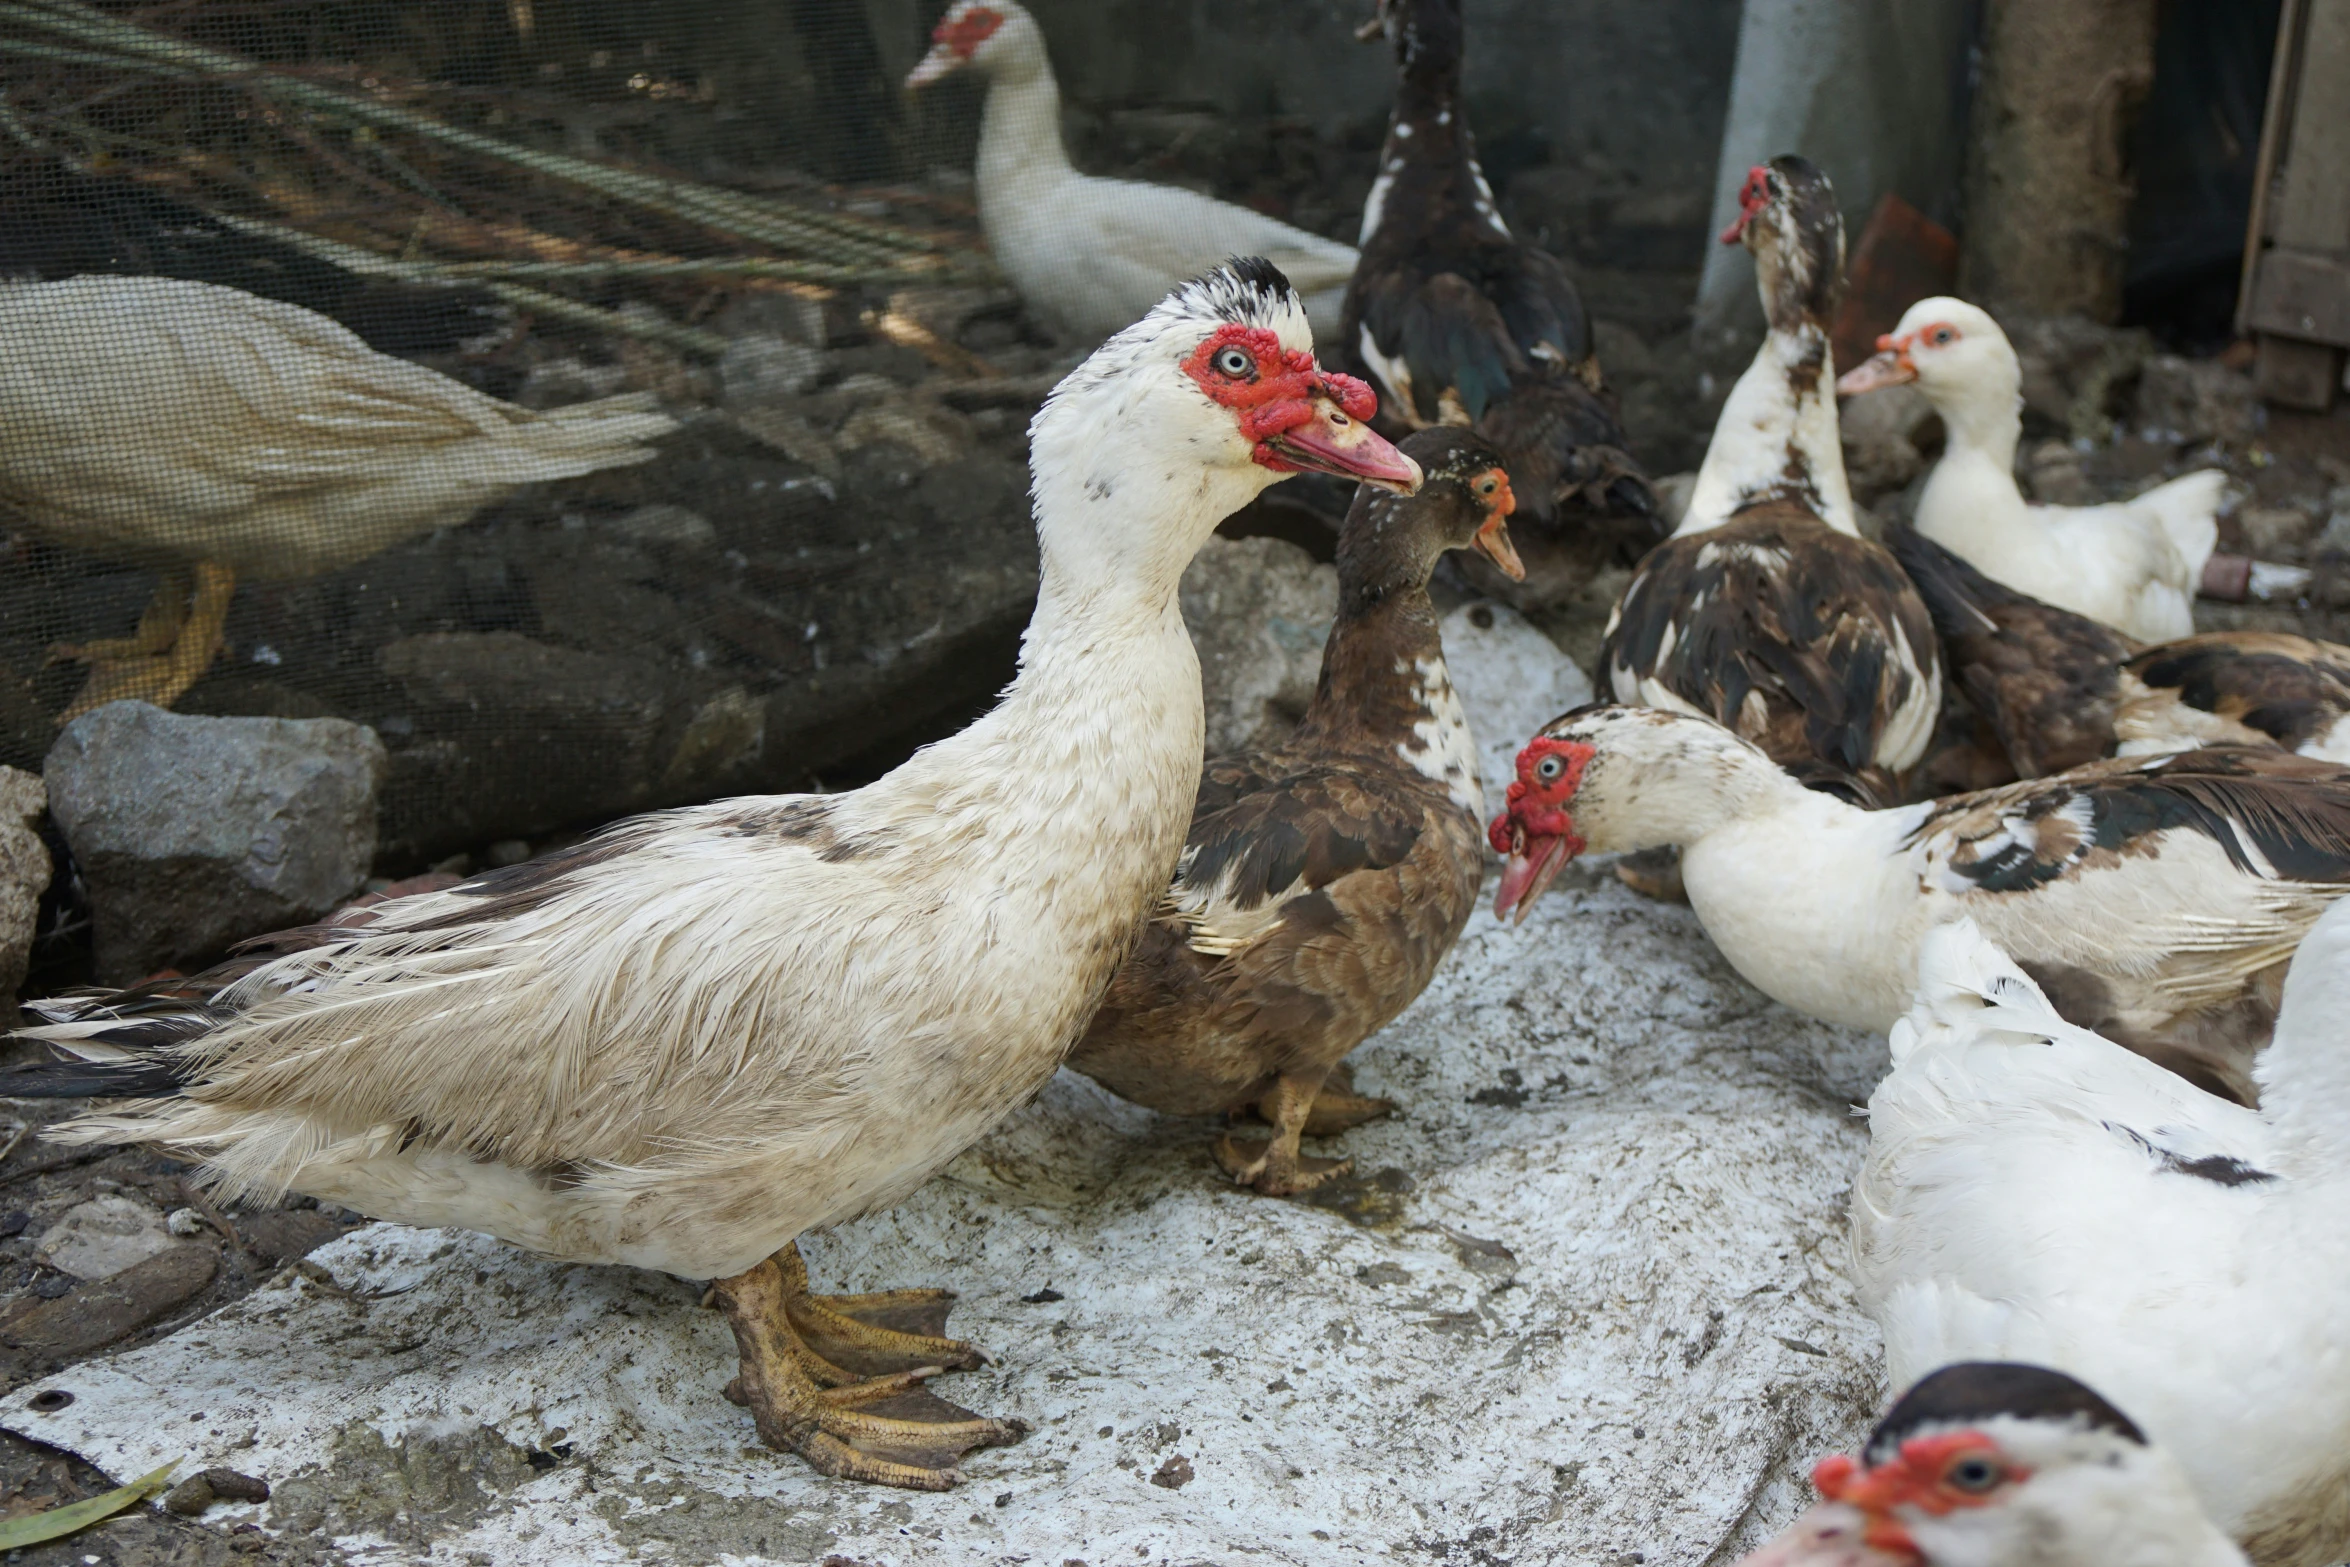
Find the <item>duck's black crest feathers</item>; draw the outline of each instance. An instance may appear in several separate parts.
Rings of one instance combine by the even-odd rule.
[[[1904,1440],[1934,1429],[1962,1426],[1999,1416],[2077,1424],[2080,1428],[2106,1431],[2142,1446],[2147,1440],[2138,1426],[2101,1396],[2068,1374],[2023,1363],[1959,1362],[1931,1373],[1906,1392],[1883,1417],[1866,1444],[1863,1456],[1872,1467],[1894,1457]]]

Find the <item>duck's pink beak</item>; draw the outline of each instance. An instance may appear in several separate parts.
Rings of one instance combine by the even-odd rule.
[[[1909,353],[1910,339],[1883,335],[1876,340],[1879,353],[1839,378],[1836,389],[1840,396],[1850,396],[1917,380],[1917,368]]]
[[[1311,418],[1260,441],[1259,458],[1269,466],[1295,471],[1320,472],[1357,480],[1403,494],[1415,493],[1423,480],[1418,464],[1373,430],[1363,418],[1350,413],[1328,391],[1317,391],[1311,400]]]
[[[1494,913],[1497,920],[1508,918],[1515,909],[1516,921],[1521,924],[1536,902],[1584,845],[1581,840],[1570,836],[1531,836],[1514,823],[1508,823],[1510,847],[1498,884]],[[1494,824],[1494,834],[1498,837],[1508,821],[1506,817]]]
[[[933,47],[908,75],[904,84],[907,89],[920,89],[941,80],[966,64],[966,58],[948,43],[940,42]]]
[[[1857,1508],[1840,1502],[1821,1502],[1808,1510],[1778,1536],[1741,1560],[1736,1567],[1921,1567],[1920,1557],[1911,1552],[1886,1550],[1867,1542],[1869,1518]]]

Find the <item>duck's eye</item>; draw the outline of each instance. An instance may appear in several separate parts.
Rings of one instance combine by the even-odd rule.
[[[1496,481],[1489,476],[1480,480],[1476,487],[1479,494],[1490,495],[1496,490]]]
[[[1980,1454],[1959,1459],[1946,1473],[1944,1481],[1955,1489],[1971,1494],[1986,1494],[2001,1484],[2006,1477],[2003,1467],[1992,1458]]]
[[[1555,782],[1561,775],[1564,769],[1562,760],[1555,755],[1546,757],[1539,762],[1535,770],[1537,778],[1544,782]]]
[[[1936,328],[1929,336],[1929,342],[1936,346],[1945,346],[1954,340],[1957,334],[1950,328],[1946,326]]]
[[[1224,376],[1235,379],[1242,379],[1251,376],[1255,369],[1255,362],[1247,352],[1237,347],[1226,347],[1216,354],[1213,361],[1215,369]]]

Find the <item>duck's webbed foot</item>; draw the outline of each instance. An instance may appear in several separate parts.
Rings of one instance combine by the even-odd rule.
[[[922,1490],[948,1490],[962,1479],[957,1462],[970,1449],[1016,1442],[1027,1431],[1024,1423],[977,1417],[929,1394],[923,1384],[946,1370],[985,1363],[968,1343],[889,1324],[893,1321],[942,1325],[951,1296],[944,1291],[912,1290],[862,1296],[822,1297],[812,1293],[795,1243],[745,1273],[715,1282],[712,1293],[729,1318],[740,1356],[740,1374],[726,1389],[728,1397],[749,1407],[761,1440],[771,1447],[795,1452],[827,1476]]]
[[[1304,1135],[1320,1137],[1334,1136],[1358,1126],[1393,1113],[1396,1107],[1394,1100],[1355,1093],[1350,1067],[1343,1061],[1331,1068],[1314,1097],[1303,1128]],[[1268,1096],[1259,1113],[1270,1122],[1275,1118],[1265,1111],[1273,1109],[1272,1096]]]
[[[1689,901],[1682,879],[1679,848],[1669,846],[1624,854],[1616,863],[1615,874],[1622,883],[1638,894],[1656,901],[1685,904]]]
[[[1258,1105],[1258,1114],[1274,1126],[1271,1137],[1264,1142],[1242,1141],[1226,1133],[1214,1150],[1219,1164],[1237,1180],[1267,1195],[1285,1196],[1303,1192],[1351,1169],[1352,1159],[1326,1160],[1303,1155],[1299,1146],[1325,1073],[1283,1074]]]

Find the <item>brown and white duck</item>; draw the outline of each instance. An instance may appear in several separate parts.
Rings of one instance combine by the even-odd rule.
[[[2149,754],[2212,744],[2271,746],[2320,760],[2350,764],[2350,648],[2284,632],[2214,631],[2144,648],[2107,625],[2001,584],[1914,529],[1895,529],[1886,541],[1922,594],[1942,641],[1945,660],[1973,706],[1989,722],[2021,778],[2043,776],[2107,756]]]
[[[1528,571],[1523,587],[1511,587],[1482,567],[1473,571],[1482,589],[1523,605],[1571,593],[1611,553],[1630,560],[1660,537],[1654,495],[1627,445],[1612,395],[1604,384],[1579,291],[1556,258],[1510,232],[1478,163],[1460,91],[1464,39],[1460,0],[1380,0],[1378,16],[1360,36],[1389,39],[1397,60],[1396,94],[1378,175],[1366,202],[1359,242],[1363,254],[1348,291],[1337,345],[1380,391],[1383,426],[1392,434],[1441,422],[1471,425],[1503,454],[1520,504],[1517,533]]]
[[[1401,443],[1425,476],[1415,496],[1359,490],[1337,545],[1340,601],[1315,696],[1292,739],[1268,750],[1230,754],[1207,763],[1183,853],[1166,895],[1067,1064],[1128,1099],[1174,1114],[1209,1114],[1253,1106],[1274,1131],[1264,1144],[1222,1139],[1217,1158],[1236,1177],[1271,1195],[1306,1190],[1347,1166],[1301,1155],[1302,1133],[1331,1134],[1392,1108],[1353,1094],[1339,1061],[1420,994],[1467,921],[1484,871],[1477,750],[1448,675],[1427,580],[1446,551],[1474,548],[1511,577],[1520,570],[1506,524],[1513,493],[1499,452],[1469,431],[1440,426]]]
[[[1911,1005],[1921,943],[1936,926],[1969,916],[2042,986],[2063,1016],[2233,1099],[2250,1100],[2252,1058],[2270,1039],[2287,960],[2326,906],[2350,888],[2350,769],[2269,749],[2213,747],[2160,757],[2118,759],[1978,793],[1871,811],[1801,785],[1756,748],[1708,719],[1649,709],[1596,705],[1562,716],[1527,744],[1491,840],[1507,855],[1496,912],[1527,905],[1576,854],[1678,846],[1687,898],[1725,958],[1752,983],[1787,1006],[1828,1021],[1885,1032]]]
[[[1843,229],[1830,184],[1815,165],[1784,155],[1751,170],[1741,193],[1741,215],[1722,240],[1744,243],[1754,256],[1770,329],[1766,341],[1725,402],[1684,518],[1672,538],[1645,557],[1612,614],[1594,683],[1604,697],[1711,718],[1743,736],[1801,781],[1866,805],[1896,800],[1932,736],[1941,704],[1941,667],[1928,613],[1894,558],[1859,534],[1839,444],[1828,327],[1843,267]]]

